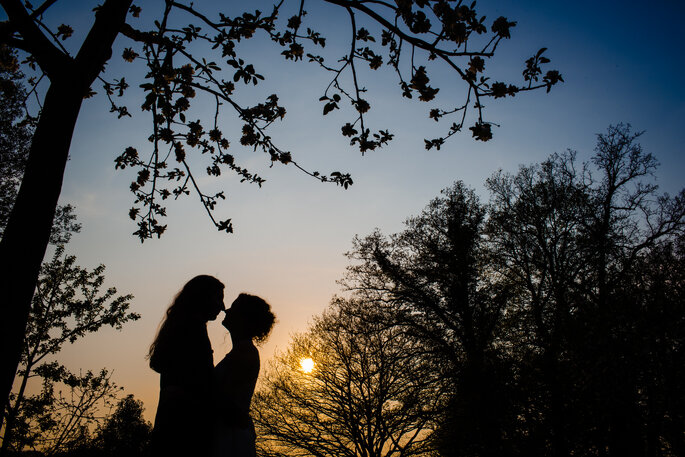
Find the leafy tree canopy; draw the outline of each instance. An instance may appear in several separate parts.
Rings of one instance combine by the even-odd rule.
[[[394,137],[388,129],[371,130],[365,117],[373,105],[373,96],[364,88],[360,65],[376,71],[385,65],[394,71],[401,96],[439,104],[428,111],[433,120],[453,119],[442,137],[425,140],[425,149],[440,148],[446,140],[467,126],[476,140],[486,141],[492,138],[492,122],[485,117],[484,100],[502,98],[537,89],[549,90],[564,79],[558,71],[543,69],[549,62],[542,47],[522,64],[522,77],[499,82],[488,77],[488,67],[502,41],[511,38],[516,22],[503,17],[489,19],[479,13],[475,2],[431,1],[371,2],[352,0],[322,0],[339,8],[337,14],[349,23],[349,51],[341,56],[324,53],[330,38],[320,31],[321,24],[311,23],[307,15],[308,2],[278,2],[269,11],[251,10],[232,16],[220,11],[205,11],[193,3],[168,0],[158,6],[130,5],[125,23],[110,23],[125,42],[121,58],[133,65],[142,65],[146,73],[142,80],[132,81],[135,71],[130,75],[96,74],[100,84],[84,88],[84,98],[100,90],[109,98],[111,111],[119,117],[130,116],[135,110],[119,101],[133,83],[145,91],[140,108],[151,116],[151,148],[128,147],[116,160],[116,169],[135,168],[138,174],[130,186],[136,200],[128,215],[139,225],[135,233],[142,240],[162,234],[166,227],[159,221],[166,213],[165,200],[196,192],[218,230],[232,231],[231,220],[214,220],[215,205],[226,197],[223,191],[211,195],[202,191],[188,156],[199,152],[207,159],[206,173],[216,177],[228,170],[238,174],[243,181],[261,185],[265,180],[238,163],[221,111],[228,108],[242,126],[240,145],[266,154],[271,163],[291,164],[320,181],[333,182],[346,188],[354,182],[347,172],[333,171],[326,174],[307,169],[295,160],[296,153],[282,149],[268,133],[268,126],[284,118],[286,111],[275,93],[263,100],[250,102],[246,86],[256,85],[271,75],[253,65],[254,56],[241,51],[239,44],[247,40],[265,39],[281,49],[284,60],[309,61],[331,77],[328,85],[320,89],[323,116],[340,108],[350,114],[340,131],[362,154],[385,145]],[[18,1],[4,0],[3,5],[10,19],[3,26],[6,45],[25,51],[22,63],[38,72],[31,82],[77,75],[80,54],[68,51],[74,30],[71,24],[50,24],[42,18],[59,2],[49,0],[37,6],[20,6]],[[442,67],[453,73],[465,90],[462,101],[442,100],[429,75]],[[207,117],[198,117],[191,107],[202,104],[215,107]],[[109,2],[95,9],[96,14],[107,9]]]
[[[674,196],[659,193],[652,177],[658,161],[637,142],[642,134],[621,123],[598,135],[595,153],[588,163],[578,163],[575,152],[555,154],[542,163],[521,167],[516,174],[497,172],[486,182],[491,196],[488,206],[480,203],[473,192],[458,182],[429,204],[419,215],[408,219],[404,231],[389,236],[378,232],[356,238],[349,256],[352,261],[343,283],[355,298],[381,310],[387,326],[398,326],[422,345],[433,364],[451,380],[450,400],[435,435],[442,455],[593,455],[596,449],[607,449],[607,455],[680,455],[685,449],[685,404],[681,380],[685,357],[682,325],[684,321],[682,251],[685,230],[685,190]]]

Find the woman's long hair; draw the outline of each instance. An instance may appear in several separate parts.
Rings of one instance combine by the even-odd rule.
[[[199,275],[187,282],[167,310],[154,340],[149,349],[147,357],[153,370],[160,372],[164,364],[164,360],[169,358],[168,351],[173,341],[180,337],[178,331],[182,324],[203,310],[197,308],[208,305],[210,297],[216,292],[224,289],[224,284],[213,276],[205,275]]]

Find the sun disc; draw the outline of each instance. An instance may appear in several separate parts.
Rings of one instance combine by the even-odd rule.
[[[314,361],[310,358],[306,357],[308,358],[303,358],[300,360],[300,364],[301,370],[305,373],[311,373],[313,370],[315,365]]]

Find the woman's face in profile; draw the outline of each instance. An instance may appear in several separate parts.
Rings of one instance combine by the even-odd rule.
[[[222,324],[227,330],[232,331],[234,329],[239,327],[242,320],[242,314],[240,309],[241,305],[237,298],[232,304],[230,308],[226,309],[225,316],[222,322]]]
[[[209,296],[209,301],[207,311],[207,320],[215,320],[220,312],[224,310],[224,289],[219,289]]]

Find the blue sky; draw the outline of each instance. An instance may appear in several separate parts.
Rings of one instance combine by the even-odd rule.
[[[101,97],[86,101],[75,133],[61,201],[75,204],[83,229],[67,248],[86,266],[107,265],[107,283],[136,296],[133,308],[144,317],[119,333],[104,331],[68,349],[66,357],[71,367],[88,369],[106,366],[115,370],[115,380],[146,402],[148,417],[155,413],[157,378],[143,358],[166,305],[185,281],[196,274],[211,273],[227,283],[227,305],[241,290],[261,295],[271,302],[279,318],[279,325],[262,351],[263,359],[287,345],[290,334],[305,328],[310,318],[321,311],[340,289],[335,281],[342,277],[347,262],[343,255],[355,234],[365,235],[377,227],[388,234],[402,229],[402,223],[455,180],[463,180],[487,201],[483,181],[498,169],[515,172],[519,165],[544,160],[549,154],[573,148],[584,161],[592,155],[596,135],[617,122],[631,123],[636,130],[646,130],[640,142],[662,162],[656,178],[663,191],[675,193],[683,187],[685,166],[681,137],[685,124],[684,65],[685,45],[680,28],[685,7],[682,1],[601,1],[480,1],[489,23],[501,14],[518,23],[488,68],[519,82],[524,60],[541,47],[547,47],[552,67],[561,71],[566,82],[549,93],[522,94],[513,99],[486,102],[486,119],[499,124],[493,140],[484,144],[471,139],[468,131],[451,139],[440,151],[424,151],[422,138],[434,136],[447,127],[427,118],[431,104],[403,100],[391,71],[360,71],[374,108],[368,118],[374,128],[388,128],[397,136],[387,148],[360,156],[339,133],[340,125],[349,118],[335,111],[323,119],[319,99],[329,79],[312,64],[285,62],[271,44],[262,38],[244,45],[267,81],[253,89],[254,96],[278,93],[289,115],[271,130],[271,135],[303,165],[322,171],[344,170],[351,173],[356,183],[348,190],[318,183],[292,167],[270,166],[267,156],[235,148],[236,159],[267,179],[264,188],[240,183],[228,174],[217,180],[201,179],[208,187],[225,188],[229,199],[216,210],[220,218],[234,218],[235,234],[217,234],[195,197],[168,204],[168,232],[160,239],[141,243],[130,234],[136,229],[126,215],[134,200],[127,188],[134,175],[114,170],[114,158],[127,146],[145,147],[149,118],[139,112],[135,88],[129,97],[133,119],[117,120]],[[308,20],[329,39],[326,52],[339,57],[347,48],[347,14],[310,0]],[[74,44],[85,31],[91,14],[81,1],[55,5],[47,18],[50,23],[69,22],[76,30]],[[440,85],[443,106],[460,103],[464,86],[448,72],[437,68],[431,76]],[[231,346],[217,322],[209,326],[217,359]],[[121,39],[107,72],[114,78],[131,70],[118,56],[127,43]],[[197,8],[214,11],[218,3],[234,10],[245,3],[194,1]],[[144,2],[144,14],[151,14],[159,2]],[[227,130],[236,129],[235,119],[226,118]],[[138,84],[133,75],[126,77],[134,87]]]

